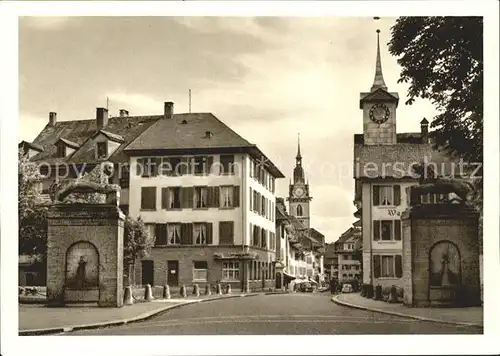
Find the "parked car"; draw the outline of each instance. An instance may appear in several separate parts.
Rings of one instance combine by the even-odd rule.
[[[349,293],[353,292],[353,289],[351,284],[343,284],[342,291],[342,293]]]
[[[300,286],[300,291],[303,292],[313,292],[314,290],[314,286],[309,282],[302,282]]]

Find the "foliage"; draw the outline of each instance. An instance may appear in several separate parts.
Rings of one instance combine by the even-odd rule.
[[[47,226],[46,215],[48,210],[46,206],[41,205],[42,200],[39,188],[41,177],[37,165],[29,161],[29,160],[22,150],[19,150],[18,155],[18,216],[19,228],[18,232],[19,244],[19,253],[28,255],[34,257],[42,257],[46,255],[47,235]]]
[[[398,57],[398,64],[402,67],[399,82],[409,83],[407,104],[412,104],[416,98],[430,99],[440,113],[432,119],[430,127],[435,129],[429,133],[437,145],[447,147],[451,153],[462,157],[465,161],[483,164],[483,21],[481,17],[400,17],[392,28],[389,49],[391,54]],[[480,224],[480,244],[482,240],[483,182],[481,178],[474,181],[478,193],[473,204],[481,213]],[[476,177],[483,177],[481,168]]]
[[[124,262],[127,264],[135,264],[136,260],[146,256],[154,245],[154,239],[149,234],[141,217],[134,219],[128,216],[127,216],[125,221],[124,232]]]
[[[431,122],[431,126],[437,129],[431,133],[439,145],[447,144],[452,150],[469,161],[483,162],[483,23],[481,17],[400,17],[392,28],[389,49],[391,54],[399,57],[398,64],[402,67],[399,82],[410,83],[407,104],[412,104],[417,97],[429,99],[440,112]]]

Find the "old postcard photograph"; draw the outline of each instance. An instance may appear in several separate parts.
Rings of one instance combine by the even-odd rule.
[[[183,1],[158,3],[120,2],[62,2],[4,6],[6,55],[5,72],[12,98],[2,102],[2,285],[2,336],[46,353],[96,353],[120,345],[119,354],[314,354],[492,352],[499,322],[494,299],[498,292],[498,4],[487,0],[482,8],[470,2],[409,2],[413,8],[386,2],[227,2]],[[387,336],[397,336],[402,348],[387,349]],[[17,349],[11,340],[8,346],[9,354]],[[430,349],[430,340],[444,340]]]

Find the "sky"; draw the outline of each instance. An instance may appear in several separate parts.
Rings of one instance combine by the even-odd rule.
[[[388,91],[400,93],[400,101],[397,113],[397,132],[419,132],[422,118],[431,119],[436,113],[432,103],[420,99],[410,106],[405,105],[407,85],[397,83],[401,69],[388,51],[387,45],[395,18],[347,17],[314,18],[270,17],[23,17],[19,23],[19,140],[32,141],[48,122],[49,112],[55,111],[59,120],[95,119],[95,107],[105,107],[108,96],[110,115],[117,116],[119,109],[128,109],[131,115],[162,114],[164,101],[173,101],[175,113],[189,112],[189,89],[192,89],[192,112],[211,112],[247,140],[257,145],[280,169],[287,177],[277,181],[277,196],[286,196],[295,161],[299,133],[304,166],[313,199],[311,203],[311,226],[324,234],[327,242],[333,242],[354,223],[353,134],[362,132],[362,113],[359,107],[359,94],[370,90],[375,73],[376,29],[380,29],[382,68]]]

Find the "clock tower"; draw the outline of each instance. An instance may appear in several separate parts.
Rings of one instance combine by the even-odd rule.
[[[290,181],[289,190],[289,196],[287,199],[289,203],[289,208],[290,214],[298,219],[306,228],[310,228],[310,202],[312,199],[309,194],[309,186],[306,182],[305,177],[304,170],[302,166],[302,158],[300,148],[300,138],[298,144],[298,149],[296,159],[296,165],[293,172],[293,183]]]
[[[376,65],[374,81],[372,86],[370,92],[364,92],[360,94],[360,107],[363,111],[363,133],[365,145],[392,145],[397,143],[396,122],[396,111],[399,101],[399,97],[397,93],[389,92],[383,78],[381,62],[379,36],[381,31],[377,29],[377,44]]]

